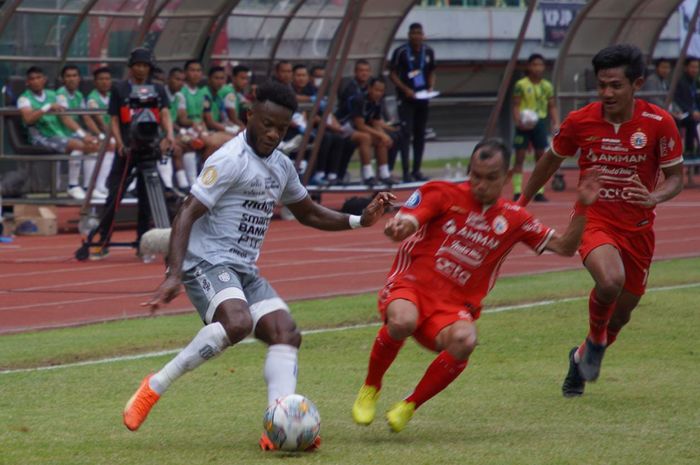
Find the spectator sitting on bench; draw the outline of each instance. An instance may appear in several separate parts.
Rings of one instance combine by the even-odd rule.
[[[370,78],[367,93],[358,95],[352,102],[350,111],[351,123],[356,131],[368,134],[371,138],[371,142],[375,150],[375,157],[377,162],[379,181],[389,186],[401,182],[391,175],[388,164],[389,150],[396,151],[399,141],[398,137],[399,133],[398,129],[391,126],[382,120],[382,106],[386,85],[384,79],[380,77]],[[393,134],[396,139],[392,138]]]
[[[79,156],[85,153],[94,153],[97,149],[97,144],[94,138],[83,139],[73,134],[65,127],[56,113],[64,112],[64,107],[58,103],[56,93],[46,88],[47,79],[42,69],[36,66],[31,66],[26,73],[26,81],[27,89],[19,96],[17,104],[23,123],[28,127],[29,141],[32,145],[41,146],[58,153]],[[79,167],[77,172],[69,170],[69,185],[67,191],[71,197],[81,200],[85,198],[85,192],[79,183]]]
[[[111,73],[108,67],[99,67],[93,71],[93,79],[95,87],[87,96],[87,109],[100,110],[106,112],[102,115],[91,115],[85,116],[93,122],[87,125],[91,132],[101,141],[105,139],[110,127],[110,117],[107,112],[108,110],[112,84]],[[111,139],[105,153],[100,171],[97,176],[94,195],[98,192],[108,194],[107,180],[113,163],[115,146],[114,138]]]
[[[338,106],[336,112],[336,117],[342,128],[344,138],[349,140],[357,146],[362,167],[361,174],[364,183],[371,187],[377,184],[377,179],[374,175],[371,160],[372,138],[368,133],[360,131],[356,131],[352,123],[352,118],[351,114],[354,103],[353,102],[358,99],[364,99],[364,93],[366,92],[371,73],[371,68],[369,62],[361,59],[355,63],[354,74],[354,79],[340,92]],[[346,159],[341,162],[341,166],[339,172],[339,178],[345,172],[345,168],[349,160]]]

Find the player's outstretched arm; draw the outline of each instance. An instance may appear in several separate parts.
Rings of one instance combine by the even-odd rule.
[[[299,202],[287,205],[298,221],[303,224],[321,230],[332,231],[345,230],[358,227],[367,227],[376,223],[384,213],[386,208],[392,205],[392,201],[396,198],[393,194],[386,192],[380,192],[363,211],[360,217],[337,212],[327,208],[315,202],[308,196]]]
[[[404,215],[398,214],[386,223],[384,230],[385,235],[395,242],[400,242],[412,235],[418,230],[418,223],[415,218]]]
[[[554,154],[550,147],[536,164],[535,168],[530,177],[526,185],[518,202],[519,205],[526,206],[529,202],[539,190],[557,171],[564,159]]]
[[[641,206],[645,208],[653,208],[658,204],[669,200],[675,197],[682,191],[683,185],[683,163],[678,164],[662,169],[665,178],[663,182],[657,186],[653,192],[649,192],[640,179],[636,174],[632,179],[633,186],[624,188],[624,193],[628,199],[627,202]]]
[[[564,234],[560,236],[556,235],[549,241],[545,248],[559,255],[566,256],[573,256],[579,246],[586,223],[585,209],[597,200],[600,187],[597,172],[592,172],[585,175],[582,179],[578,187],[578,200],[574,214]]]
[[[189,240],[190,232],[195,221],[207,212],[207,207],[192,195],[188,195],[182,205],[173,221],[170,238],[168,257],[168,267],[165,278],[149,301],[142,304],[142,306],[148,306],[153,311],[173,300],[179,294],[181,287],[181,271]]]

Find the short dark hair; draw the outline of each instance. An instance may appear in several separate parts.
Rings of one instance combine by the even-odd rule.
[[[93,71],[93,78],[96,80],[99,74],[109,74],[111,78],[111,72],[108,66],[101,66],[103,67],[99,67]]]
[[[308,70],[307,66],[304,64],[297,64],[293,66],[293,72],[295,72],[300,69],[306,69]]]
[[[291,66],[291,62],[287,60],[279,60],[275,65],[275,71],[278,72],[281,66],[283,65],[290,64]]]
[[[417,29],[421,29],[422,31],[423,27],[422,24],[417,22],[416,22],[409,24],[409,32],[412,30]]]
[[[661,58],[657,58],[654,62],[655,67],[657,67],[664,63],[666,63],[671,64],[671,60],[669,58],[663,57],[659,57]]]
[[[210,78],[214,74],[218,72],[224,72],[225,74],[225,68],[222,66],[212,66],[209,70],[208,75]]]
[[[540,60],[544,62],[546,61],[543,55],[538,53],[533,53],[528,57],[527,62],[529,64],[536,60]]]
[[[298,106],[296,96],[290,86],[272,80],[268,80],[257,87],[256,94],[256,101],[260,103],[268,101],[284,107],[288,109],[292,112],[296,112]]]
[[[66,64],[62,69],[60,74],[62,78],[65,74],[67,71],[74,70],[78,72],[79,75],[80,73],[79,69],[76,65],[72,64]]]
[[[506,173],[510,166],[510,162],[511,154],[509,146],[500,138],[493,137],[484,139],[477,143],[472,153],[472,158],[481,150],[479,154],[479,159],[484,160],[490,159],[499,152],[503,160],[503,169]]]
[[[323,66],[319,65],[314,65],[309,69],[309,73],[312,75],[313,75],[315,71],[320,70],[324,70],[325,68]]]
[[[368,86],[369,87],[373,86],[376,83],[380,83],[386,85],[386,81],[383,77],[379,76],[377,77],[373,77],[369,79]]]
[[[184,69],[178,67],[174,67],[169,70],[168,76],[171,77],[175,74],[178,73],[184,73]]]
[[[234,66],[232,70],[232,75],[234,76],[242,72],[248,73],[250,72],[250,68],[244,65],[236,65],[238,66]]]
[[[38,66],[32,66],[27,69],[26,74],[27,77],[32,74],[44,74],[44,72],[42,68]]]
[[[631,83],[644,76],[646,67],[644,57],[642,52],[637,46],[629,44],[618,44],[606,47],[599,51],[594,57],[592,61],[595,74],[602,70],[615,68],[624,67],[624,74]]]
[[[370,64],[368,60],[364,59],[360,59],[355,62],[354,69],[358,69],[356,68],[361,65],[365,65],[370,66]]]
[[[697,62],[700,61],[700,58],[693,56],[688,56],[685,58],[684,65],[685,66],[687,66],[693,62]]]
[[[201,61],[197,59],[188,59],[184,64],[184,69],[187,70],[190,65],[195,64],[199,64],[201,67]]]

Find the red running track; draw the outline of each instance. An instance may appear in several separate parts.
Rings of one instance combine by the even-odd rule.
[[[78,262],[71,258],[80,241],[77,233],[49,237],[18,237],[12,244],[0,244],[0,334],[66,326],[149,315],[148,311],[139,305],[147,298],[159,283],[164,272],[162,263],[142,264],[134,255],[133,250],[113,248],[109,257],[101,262]],[[261,272],[287,301],[374,291],[380,288],[391,265],[397,246],[382,235],[382,224],[367,229],[333,233],[312,230],[294,222],[274,221],[265,242],[260,261]],[[700,189],[687,189],[676,199],[659,207],[655,230],[657,234],[656,259],[699,256],[698,235],[700,228]],[[506,261],[502,270],[503,276],[579,268],[580,258],[564,258],[549,254],[538,258],[525,246],[517,246]],[[566,225],[574,196],[573,191],[549,195],[553,202],[532,205],[530,209],[545,223],[560,229]],[[169,314],[193,311],[184,293],[159,313]],[[119,240],[133,240],[133,231],[119,231],[115,237]]]

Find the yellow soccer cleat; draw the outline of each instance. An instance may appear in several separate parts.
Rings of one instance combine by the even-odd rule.
[[[352,412],[353,419],[357,424],[366,426],[372,423],[375,417],[376,410],[376,406],[380,393],[375,386],[363,385],[361,388],[353,405]]]
[[[411,419],[415,411],[415,403],[402,400],[393,406],[386,414],[387,421],[392,431],[397,433],[403,430]]]
[[[136,431],[145,420],[152,408],[159,399],[160,396],[150,388],[149,381],[152,375],[148,375],[142,382],[138,389],[127,403],[123,412],[123,421],[126,427],[132,431]]]

